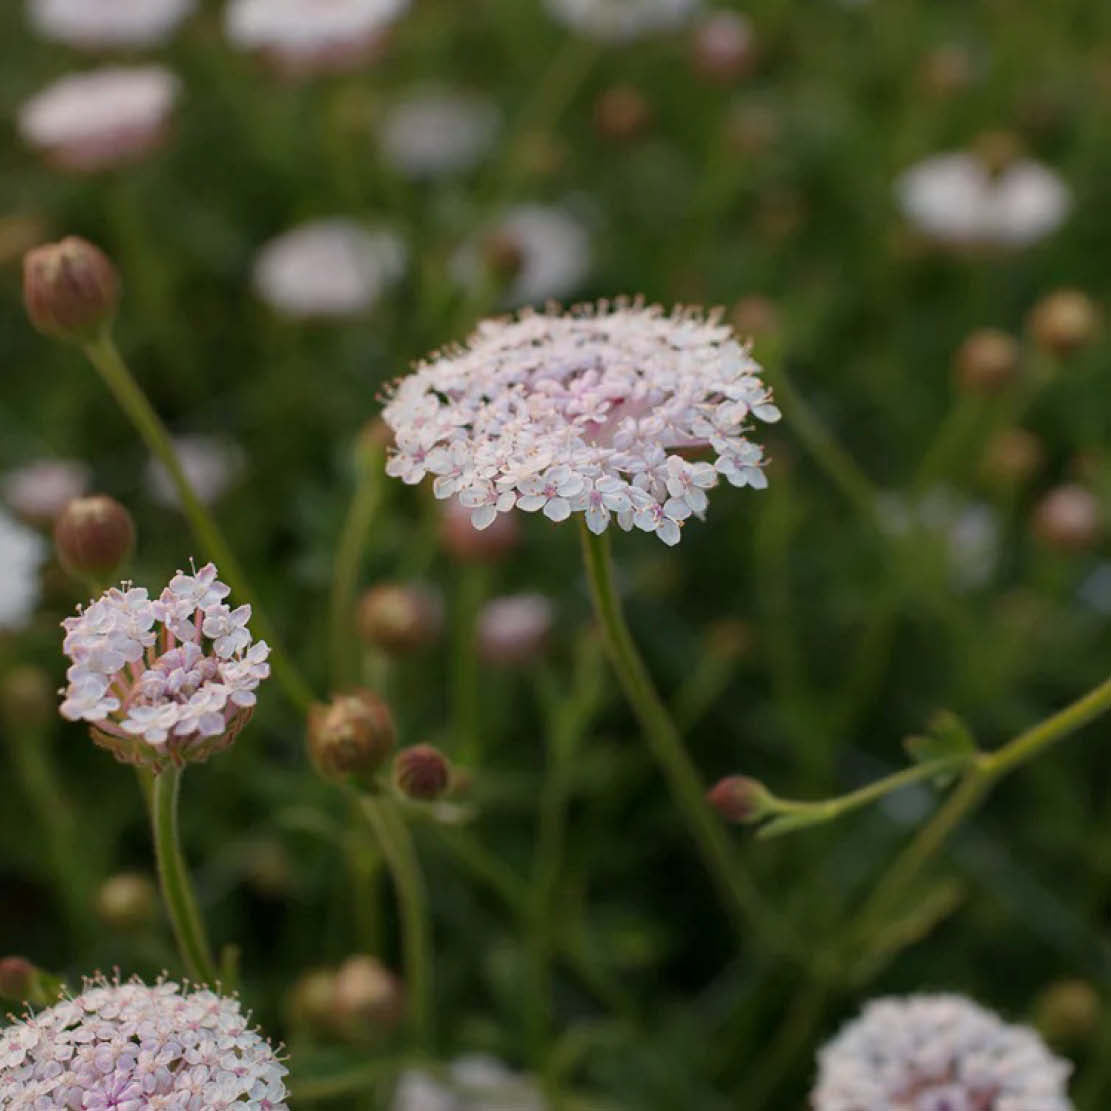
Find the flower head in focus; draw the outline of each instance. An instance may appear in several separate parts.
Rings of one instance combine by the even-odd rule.
[[[510,209],[488,234],[464,245],[451,260],[450,268],[456,280],[469,288],[480,288],[484,283],[486,269],[499,269],[498,256],[509,254],[511,263],[500,302],[506,308],[540,303],[572,294],[583,281],[591,267],[590,234],[581,222],[561,208],[537,205],[521,205]]]
[[[28,100],[18,111],[18,127],[25,141],[44,152],[53,163],[67,170],[94,172],[138,160],[160,145],[168,130],[171,111],[181,86],[176,76],[164,67],[154,65],[139,67],[109,67],[63,77]]]
[[[28,0],[28,16],[33,29],[44,37],[81,49],[143,48],[157,46],[165,42],[194,8],[196,0]]]
[[[91,1111],[179,1111],[202,1107],[209,1111],[286,1111],[285,1069],[269,1043],[250,1026],[237,1001],[203,989],[189,991],[170,981],[149,986],[138,981],[122,983],[97,979],[86,982],[82,993],[22,1019],[0,1032],[0,1106],[16,1111],[37,1111],[44,1108],[82,1108]]]
[[[412,179],[429,179],[468,171],[477,166],[493,146],[501,125],[501,114],[496,104],[490,100],[453,90],[429,88],[414,93],[393,106],[386,114],[378,131],[378,140],[385,162],[401,174]]]
[[[699,0],[546,0],[546,7],[553,18],[586,36],[607,42],[626,42],[647,33],[673,30],[683,25],[699,7]]]
[[[0,589],[0,629],[21,628],[29,620],[38,598],[38,570],[46,556],[46,544],[39,535],[19,523],[0,510]]]
[[[879,1107],[887,1111],[1073,1111],[1065,1089],[1072,1066],[1052,1055],[1033,1029],[1005,1024],[998,1016],[963,997],[954,995],[926,995],[875,1000],[820,1051],[817,1085],[810,1099],[814,1111],[859,1111]]]
[[[157,771],[171,763],[199,762],[229,746],[253,714],[258,684],[269,675],[269,648],[265,641],[253,642],[248,626],[252,608],[245,604],[231,610],[225,603],[230,588],[218,580],[215,566],[210,563],[188,575],[179,571],[154,602],[145,589],[126,584],[110,590],[65,621],[63,650],[71,662],[60,712],[69,721],[88,721],[93,740],[124,762],[147,765]]]
[[[310,222],[291,229],[263,246],[256,259],[253,272],[254,286],[259,296],[277,313],[294,319],[333,318],[355,315],[372,307],[387,287],[400,278],[405,268],[406,254],[404,245],[394,233],[386,230],[370,231],[351,221],[337,219]]]
[[[225,13],[225,25],[228,38],[236,47],[262,52],[287,73],[298,75],[346,70],[358,64],[375,51],[392,25],[408,8],[410,0],[331,0],[325,4],[317,0],[229,0]]]
[[[988,246],[1015,248],[1027,246],[1055,231],[1067,216],[1071,203],[1069,188],[1052,169],[1030,159],[1018,159],[995,170],[981,157],[968,151],[931,156],[904,172],[895,183],[896,200],[907,219],[927,237],[952,246]]]
[[[621,528],[652,532],[669,545],[678,543],[684,522],[708,509],[708,492],[723,476],[734,486],[765,488],[763,448],[745,436],[752,420],[774,422],[781,417],[759,375],[760,369],[718,314],[678,308],[667,314],[658,306],[620,301],[580,307],[569,313],[523,311],[517,318],[484,320],[463,347],[438,353],[394,386],[382,415],[395,434],[396,446],[387,464],[387,473],[412,485],[433,474],[436,498],[458,497],[480,530],[514,508],[543,514],[556,523],[580,512],[591,531],[601,534],[614,519]]]

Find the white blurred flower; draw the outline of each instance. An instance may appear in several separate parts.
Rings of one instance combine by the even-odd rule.
[[[924,995],[875,1000],[819,1052],[817,1085],[810,1099],[814,1111],[1073,1111],[1065,1088],[1072,1066],[1052,1055],[1033,1029],[1005,1024],[997,1015],[958,995]]]
[[[224,13],[227,36],[236,47],[262,52],[287,71],[298,74],[347,69],[358,64],[375,49],[391,26],[409,7],[409,0],[234,0],[230,0]]]
[[[38,571],[46,555],[46,545],[39,535],[24,527],[0,510],[0,600],[0,629],[17,629],[23,627],[31,616],[38,597]]]
[[[172,442],[185,474],[200,500],[205,504],[213,503],[241,478],[246,468],[246,455],[237,444],[213,437],[199,435],[176,437]],[[174,487],[162,463],[153,457],[148,464],[146,475],[148,488],[155,501],[168,508],[181,507]]]
[[[108,67],[62,78],[24,103],[18,111],[18,128],[25,141],[44,152],[53,162],[66,169],[91,172],[138,159],[162,143],[180,87],[177,77],[164,67],[154,65],[141,67]]]
[[[386,472],[411,485],[432,474],[437,498],[457,497],[479,530],[515,507],[559,521],[579,512],[592,532],[601,533],[614,518],[620,528],[648,530],[669,546],[678,543],[684,522],[708,509],[707,491],[723,477],[736,486],[766,487],[762,448],[745,437],[752,421],[775,422],[780,416],[754,362],[716,312],[711,314],[619,301],[580,306],[568,314],[523,312],[516,318],[484,320],[464,346],[439,353],[394,385],[382,417],[396,435]],[[691,461],[683,456],[691,451],[705,452],[706,460]]]
[[[83,461],[61,458],[50,458],[34,461],[11,470],[0,476],[0,494],[11,509],[23,519],[36,524],[50,525],[69,502],[87,492],[91,477],[91,468]]]
[[[82,49],[139,48],[157,46],[167,41],[180,24],[194,9],[196,0],[27,0],[28,16],[34,30],[45,37]]]
[[[545,0],[548,11],[556,20],[587,36],[608,42],[625,42],[643,34],[676,29],[686,23],[700,5],[700,0]]]
[[[1023,247],[1057,230],[1071,207],[1070,189],[1052,169],[1030,159],[1018,160],[994,175],[980,158],[971,153],[959,152],[932,156],[910,168],[895,181],[897,202],[908,220],[927,236],[948,244]]]
[[[441,89],[426,89],[412,94],[389,109],[378,128],[378,140],[384,160],[402,175],[415,179],[430,178],[469,171],[479,164],[493,147],[501,125],[501,114],[494,101],[474,95]]]
[[[368,310],[380,297],[386,288],[402,276],[406,261],[405,246],[396,234],[387,230],[371,231],[349,220],[335,219],[305,223],[268,242],[258,253],[253,267],[253,282],[258,295],[279,313],[295,318],[351,316]]]
[[[410,1069],[402,1073],[395,1089],[391,1111],[544,1111],[547,1105],[532,1079],[514,1072],[492,1057],[474,1054],[461,1057],[452,1063],[444,1080],[439,1080],[423,1070]]]
[[[87,981],[81,994],[15,1022],[0,1033],[0,1105],[11,1111],[81,1108],[91,1111],[134,1111],[196,1108],[252,1111],[286,1111],[285,1069],[266,1040],[251,1028],[237,1001],[203,989],[189,991],[170,981],[148,986],[136,980],[124,983],[96,979]]]
[[[513,255],[511,276],[501,301],[503,307],[516,307],[563,298],[574,292],[588,274],[591,263],[590,236],[584,225],[560,207],[521,205],[509,210],[490,232],[465,244],[451,260],[450,269],[457,281],[470,288],[481,286],[490,260],[486,257],[488,244],[495,242]]]
[[[553,606],[549,599],[539,594],[519,594],[492,599],[482,608],[477,621],[477,641],[479,654],[486,661],[502,664],[524,664],[540,654],[547,642],[553,624]]]

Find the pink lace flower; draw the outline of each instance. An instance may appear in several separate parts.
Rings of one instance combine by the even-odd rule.
[[[253,642],[247,625],[252,611],[248,604],[233,610],[223,603],[230,589],[217,579],[216,567],[210,563],[191,574],[177,573],[156,601],[151,601],[146,589],[120,584],[62,623],[66,633],[62,648],[71,661],[60,712],[68,720],[90,722],[92,739],[125,762],[148,765],[157,770],[171,763],[198,762],[230,745],[252,715],[259,683],[270,674],[266,641]]]
[[[0,1106],[11,1111],[37,1111],[48,1108],[80,1108],[89,1111],[185,1111],[198,1107],[210,1111],[285,1111],[287,1093],[283,1078],[287,1072],[268,1042],[249,1027],[237,1001],[206,990],[186,991],[170,981],[148,986],[136,980],[122,984],[98,978],[86,982],[82,993],[35,1014],[29,1014],[0,1033]]]
[[[623,301],[580,307],[569,313],[524,311],[516,317],[483,321],[464,346],[437,353],[394,386],[382,415],[395,434],[396,446],[386,466],[389,474],[413,485],[432,473],[437,498],[456,497],[480,530],[511,509],[540,512],[554,522],[581,513],[592,532],[601,533],[614,518],[620,528],[653,532],[668,545],[678,543],[684,522],[707,512],[709,490],[723,477],[736,486],[766,487],[762,448],[745,437],[752,421],[774,422],[781,417],[759,375],[760,369],[717,314],[677,308],[667,315],[659,306]]]
[[[1065,1088],[1072,1066],[1052,1055],[1033,1029],[1005,1024],[997,1015],[958,995],[924,995],[874,1000],[820,1052],[818,1081],[810,1100],[814,1111],[857,1111],[874,1108],[907,1111],[1073,1111]]]

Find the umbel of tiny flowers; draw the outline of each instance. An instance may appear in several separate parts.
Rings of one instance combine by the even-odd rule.
[[[269,675],[267,642],[253,642],[248,626],[252,608],[247,603],[232,610],[225,603],[230,588],[218,580],[216,567],[210,563],[190,574],[179,571],[155,601],[145,589],[124,582],[65,620],[63,650],[71,662],[60,712],[68,721],[88,721],[92,738],[123,762],[150,767],[153,771],[200,761],[229,746],[253,714],[258,684]]]
[[[819,1053],[817,1084],[810,1098],[813,1111],[860,1111],[866,1107],[894,1111],[1073,1111],[1066,1089],[1071,1064],[1053,1056],[1034,1030],[1005,1023],[997,1015],[959,995],[925,995],[874,1000]]]
[[[600,535],[614,519],[621,529],[649,531],[671,546],[679,542],[685,521],[706,514],[709,490],[723,477],[736,486],[766,487],[762,448],[745,436],[752,421],[774,422],[781,417],[759,375],[760,369],[716,312],[677,308],[670,313],[638,301],[619,300],[578,307],[569,313],[524,311],[517,317],[483,321],[464,346],[438,352],[393,387],[382,416],[395,433],[396,446],[387,464],[388,473],[412,485],[433,474],[436,498],[456,498],[472,511],[472,523],[480,530],[514,507],[561,522],[577,512],[592,532]]]
[[[15,1111],[36,1111],[43,1108],[81,1108],[90,1111],[204,1108],[208,1111],[285,1111],[287,1092],[283,1078],[288,1072],[269,1043],[252,1027],[237,1000],[163,980],[150,987],[137,980],[121,983],[99,977],[85,982],[83,992],[72,998],[64,997],[46,1010],[26,1016],[0,1033],[0,1106]]]

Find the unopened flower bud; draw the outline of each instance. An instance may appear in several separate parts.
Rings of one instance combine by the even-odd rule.
[[[984,328],[971,333],[958,348],[954,363],[959,385],[971,393],[995,393],[1014,383],[1018,373],[1020,352],[1018,342],[1006,332],[992,328]]]
[[[926,92],[935,97],[948,97],[963,90],[971,81],[973,74],[972,59],[967,49],[957,44],[946,44],[932,50],[923,58],[919,71],[920,81]]]
[[[732,82],[743,76],[751,69],[755,55],[755,39],[751,22],[741,13],[722,10],[710,14],[695,27],[693,41],[693,62],[696,70],[706,77],[723,82]]]
[[[57,555],[63,567],[73,575],[103,582],[115,577],[116,573],[131,554],[135,544],[135,529],[131,515],[123,505],[105,494],[72,499],[54,524],[54,538]]]
[[[777,333],[780,325],[778,309],[774,301],[761,295],[751,295],[740,298],[731,309],[729,319],[735,333],[743,341]]]
[[[723,778],[708,791],[706,797],[710,805],[728,822],[747,824],[759,821],[772,811],[772,796],[761,782],[746,776],[735,775]]]
[[[487,235],[482,244],[482,257],[489,274],[501,282],[509,282],[519,274],[525,261],[525,249],[519,238],[506,228],[498,228]]]
[[[0,959],[0,997],[13,1002],[22,1003],[30,1000],[36,993],[37,971],[32,963],[22,956],[8,956]]]
[[[119,279],[113,263],[100,249],[80,237],[70,236],[58,242],[33,248],[23,258],[23,288],[26,310],[33,326],[43,334],[69,341],[83,343],[95,339],[110,326],[116,314],[119,297]]]
[[[404,1002],[401,981],[374,957],[359,955],[347,959],[336,972],[333,985],[335,1017],[341,1025],[380,1028],[389,1028],[396,1024],[402,1014]]]
[[[368,590],[358,603],[357,618],[358,633],[363,641],[391,653],[404,653],[429,645],[437,640],[443,628],[443,606],[439,597],[424,587],[394,583],[385,583]]]
[[[392,717],[386,704],[369,690],[359,690],[354,692],[336,695],[329,704],[315,704],[310,708],[308,718],[308,742],[310,758],[320,774],[328,779],[342,780],[349,776],[368,779],[380,768],[394,747],[396,736]]]
[[[602,139],[618,142],[626,142],[641,136],[651,124],[652,114],[650,106],[644,96],[636,87],[626,84],[617,84],[603,91],[595,102],[594,111],[595,128]]]
[[[726,660],[734,660],[749,654],[753,644],[753,634],[752,627],[742,620],[725,618],[714,622],[707,628],[706,639],[707,651],[716,657]]]
[[[394,760],[393,776],[396,787],[404,796],[421,801],[432,801],[442,796],[451,787],[452,769],[447,759],[435,746],[420,744],[401,750]]]
[[[551,631],[553,617],[551,602],[540,594],[521,594],[494,599],[485,605],[479,615],[477,625],[478,650],[481,657],[488,662],[511,665],[524,665],[534,660],[544,651]]]
[[[1035,1006],[1035,1024],[1048,1041],[1061,1045],[1076,1045],[1086,1040],[1097,1027],[1101,1016],[1102,1007],[1099,995],[1091,984],[1081,979],[1066,979],[1052,982],[1041,994]]]
[[[973,140],[972,147],[989,174],[1000,175],[1021,157],[1023,150],[1022,140],[1013,132],[1002,130],[992,130],[981,133]]]
[[[1040,348],[1060,357],[1066,356],[1091,343],[1099,330],[1099,315],[1096,305],[1086,293],[1075,289],[1062,289],[1048,295],[1037,303],[1031,313],[1029,323],[1031,334]]]
[[[6,673],[0,681],[0,719],[9,730],[34,729],[53,719],[57,702],[54,687],[48,674],[39,668],[28,665],[20,665]]]
[[[1049,491],[1035,507],[1032,524],[1035,535],[1050,548],[1065,552],[1079,552],[1090,548],[1098,541],[1102,531],[1102,513],[1099,501],[1088,489],[1076,484],[1063,484]]]
[[[335,1024],[335,973],[328,969],[312,969],[302,974],[295,982],[287,997],[287,1008],[290,1020],[294,1025],[316,1030],[325,1030]]]
[[[476,529],[472,523],[470,510],[459,503],[457,499],[452,499],[444,504],[440,535],[444,548],[454,560],[464,563],[491,563],[499,560],[519,544],[519,528],[515,514],[505,513],[498,514],[491,525],[482,530]]]
[[[103,922],[111,928],[122,931],[138,930],[150,925],[158,913],[158,895],[152,880],[145,874],[133,872],[122,872],[108,878],[101,886],[96,897],[96,911]]]
[[[1039,438],[1032,433],[1020,427],[1013,427],[998,431],[988,443],[982,465],[985,477],[1006,484],[1020,483],[1030,478],[1041,468],[1045,461],[1045,450]]]

